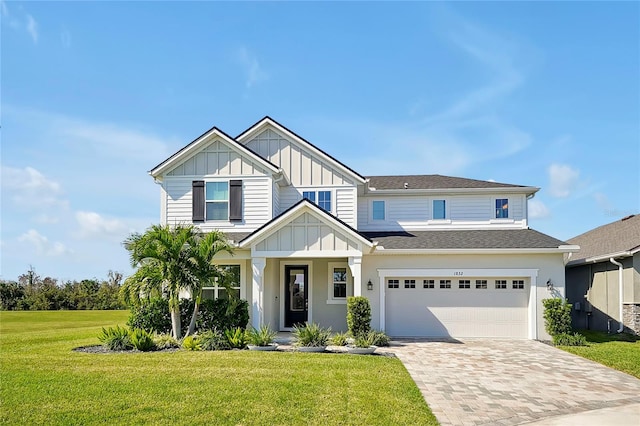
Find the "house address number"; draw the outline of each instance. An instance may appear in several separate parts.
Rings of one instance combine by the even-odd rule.
[[[464,273],[461,271],[454,271],[454,276],[463,276]]]

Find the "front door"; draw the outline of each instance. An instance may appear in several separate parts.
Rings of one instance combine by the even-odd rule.
[[[285,327],[292,327],[297,324],[304,324],[308,319],[308,266],[304,265],[290,265],[285,267],[285,307],[284,311],[285,317]]]

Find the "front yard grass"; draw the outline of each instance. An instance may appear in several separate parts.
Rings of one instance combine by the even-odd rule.
[[[615,369],[632,375],[640,379],[640,338],[627,334],[609,334],[597,331],[584,330],[579,332],[585,336],[589,344],[587,347],[560,347],[561,349],[608,366]]]
[[[94,354],[71,351],[76,346],[98,344],[97,335],[103,326],[124,325],[129,313],[124,311],[49,311],[45,312],[0,312],[0,422],[15,424],[45,423],[50,424],[140,424],[144,423],[181,424],[410,424],[433,425],[438,423],[402,364],[396,358],[327,354],[276,353],[241,351],[199,352],[178,351],[174,352]]]

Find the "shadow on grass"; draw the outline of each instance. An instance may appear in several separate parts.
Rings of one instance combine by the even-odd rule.
[[[614,333],[608,334],[605,332],[589,330],[580,330],[579,333],[585,336],[585,337],[589,343],[623,342],[633,343],[639,341],[640,341],[640,336],[636,336],[631,334],[626,333],[622,333],[618,334]]]

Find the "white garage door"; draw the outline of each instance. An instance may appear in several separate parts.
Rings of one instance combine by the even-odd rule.
[[[389,335],[399,337],[494,337],[527,338],[528,320],[529,279],[514,277],[480,278],[418,277],[412,278],[402,277],[398,278],[388,277],[385,284],[386,298],[386,330]]]

